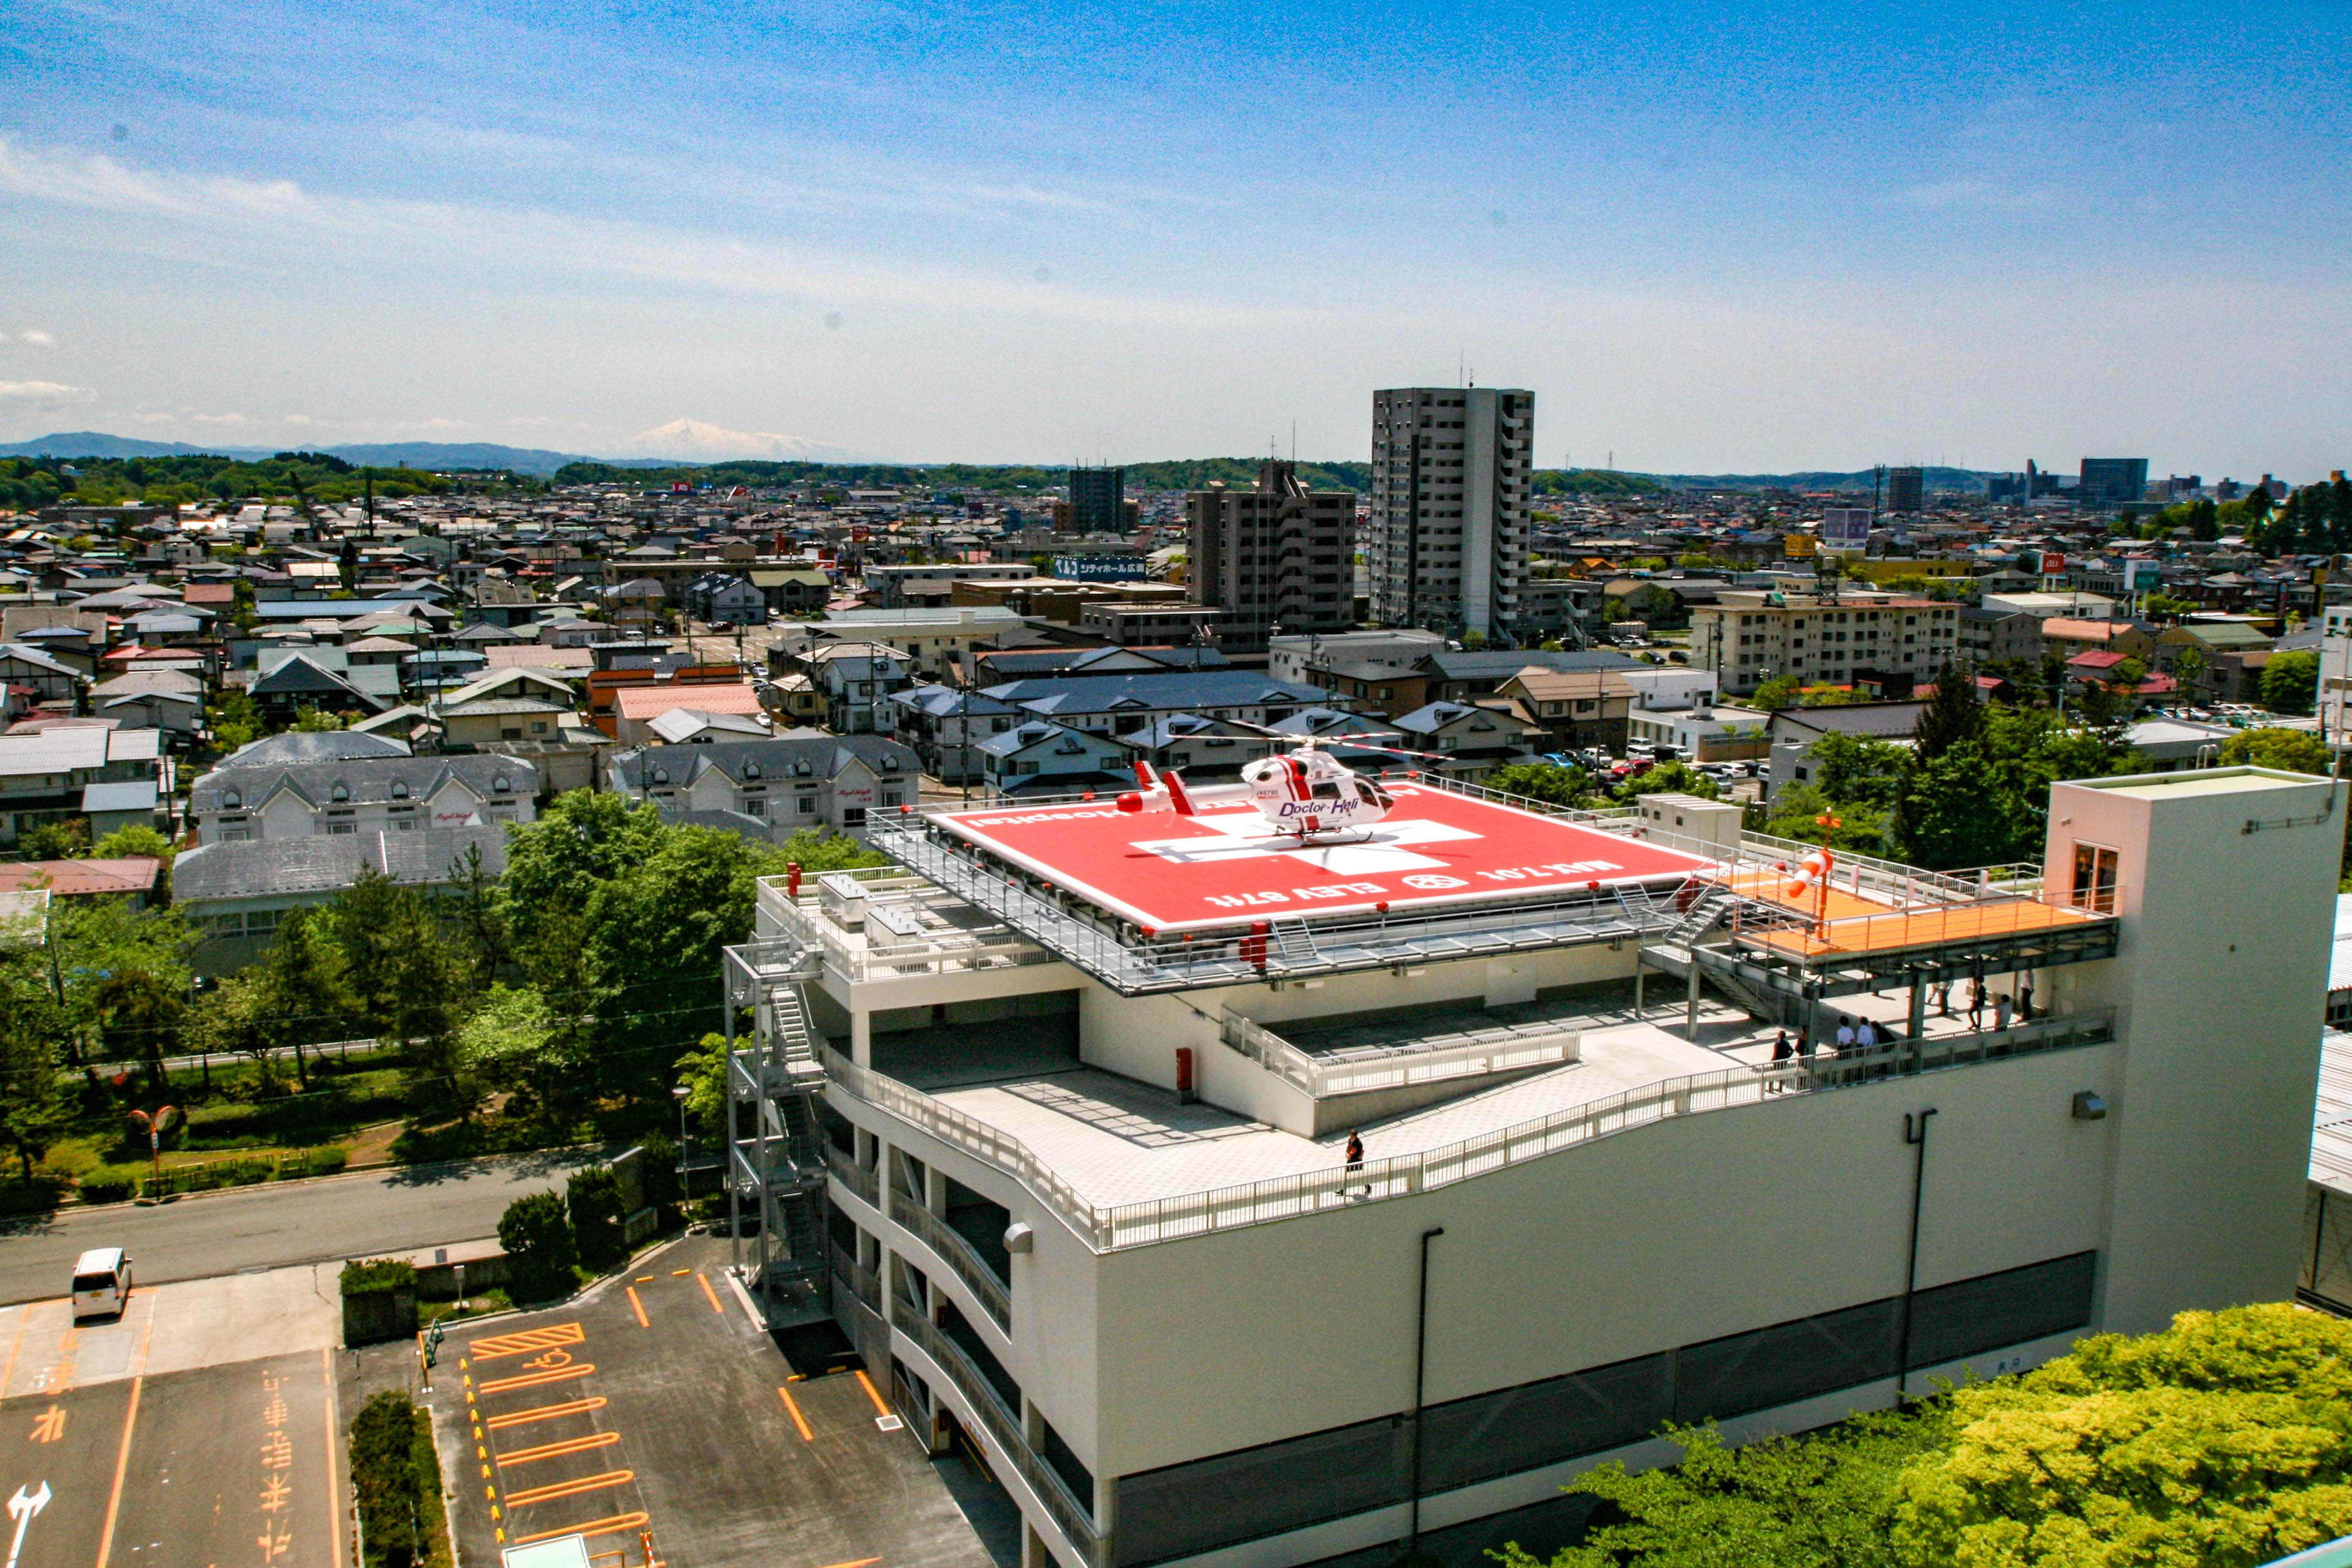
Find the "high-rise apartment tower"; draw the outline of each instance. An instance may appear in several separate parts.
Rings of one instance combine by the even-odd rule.
[[[1924,470],[1917,466],[1898,466],[1887,469],[1886,511],[1895,514],[1915,514],[1924,510]]]
[[[1071,526],[1080,533],[1125,532],[1130,522],[1124,497],[1125,478],[1123,467],[1073,467],[1069,478]]]
[[[1405,388],[1375,392],[1370,512],[1362,538],[1373,620],[1385,624],[1424,627],[1450,633],[1508,634],[1517,629],[1528,555],[1528,507],[1532,480],[1533,393],[1525,390],[1484,388]]]
[[[1192,601],[1224,611],[1220,643],[1227,653],[1265,651],[1271,628],[1278,624],[1286,635],[1341,632],[1352,624],[1351,555],[1357,498],[1351,491],[1310,491],[1288,462],[1271,460],[1262,464],[1254,489],[1194,491],[1187,497],[1190,526],[1188,572]]]

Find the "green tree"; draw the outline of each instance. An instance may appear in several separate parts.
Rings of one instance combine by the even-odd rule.
[[[458,1052],[462,1071],[477,1076],[486,1089],[511,1092],[538,1106],[551,1107],[576,1096],[569,1092],[584,1082],[591,1060],[581,1034],[561,1027],[543,993],[532,987],[510,988],[495,983],[458,1030]]]
[[[1769,809],[1759,805],[1750,809],[1765,833],[1806,843],[1820,843],[1824,831],[1818,819],[1827,814],[1840,824],[1828,831],[1832,849],[1877,854],[1885,852],[1889,810],[1863,800],[1836,800],[1811,783],[1785,786]]]
[[[356,880],[326,907],[327,929],[344,959],[356,1010],[378,1039],[400,1042],[412,1085],[425,1100],[467,1110],[457,1069],[456,1032],[464,992],[465,969],[447,935],[423,894],[363,864]]]
[[[604,1271],[626,1257],[622,1188],[616,1173],[607,1165],[583,1168],[571,1176],[566,1187],[567,1214],[578,1262],[593,1270]]]
[[[1564,808],[1575,808],[1586,804],[1592,798],[1591,778],[1581,769],[1546,763],[1506,764],[1483,779],[1485,788]]]
[[[305,705],[299,709],[292,727],[293,731],[305,733],[339,731],[346,727],[343,717],[333,712]]]
[[[723,1142],[726,1134],[728,1082],[727,1042],[722,1033],[711,1032],[704,1034],[693,1048],[677,1060],[677,1083],[688,1090],[684,1105],[689,1124],[709,1143]]]
[[[1927,707],[1921,713],[1915,726],[1913,756],[1921,763],[1931,761],[1951,747],[1981,736],[1984,725],[1984,712],[1971,671],[1948,664],[1938,674]]]
[[[561,794],[534,822],[510,830],[507,865],[500,887],[511,942],[527,965],[543,959],[549,944],[575,942],[583,935],[566,919],[566,912],[583,911],[597,889],[653,855],[667,834],[656,809],[649,803],[635,805],[621,796],[582,789]]]
[[[2326,777],[2334,773],[2334,758],[2330,747],[2313,732],[2279,727],[2241,729],[2223,742],[2218,760],[2224,767],[2251,766]]]
[[[2319,673],[2318,653],[2305,649],[2273,653],[2263,667],[2261,687],[2263,705],[2274,713],[2296,716],[2308,715],[2314,710]]]
[[[64,1022],[41,953],[19,951],[0,956],[0,1138],[19,1159],[23,1182],[32,1183],[35,1165],[68,1133],[72,1109],[58,1078],[58,1047],[65,1034]]]
[[[1656,793],[1679,793],[1712,800],[1722,792],[1716,779],[1680,759],[1660,763],[1629,777],[1616,788],[1615,795],[1621,803],[1630,803],[1643,795]]]
[[[225,687],[215,704],[206,709],[206,722],[214,747],[224,754],[236,751],[262,735],[265,722],[257,706],[242,687]]]
[[[97,842],[90,851],[94,858],[147,857],[163,860],[168,864],[176,853],[175,846],[152,826],[133,823],[118,829]]]
[[[1910,758],[1910,749],[1894,742],[1833,731],[1825,735],[1810,748],[1811,781],[1827,800],[1842,806],[1864,806],[1883,812],[1893,806],[1904,769]]]
[[[58,946],[58,970],[65,1004],[65,1026],[83,1055],[145,1061],[151,1074],[160,1082],[162,1058],[170,1053],[191,977],[185,956],[191,937],[180,917],[172,910],[135,910],[127,899],[106,897],[67,900],[53,920],[53,938]]]
[[[272,1045],[290,1048],[299,1082],[308,1088],[308,1065],[303,1048],[310,1043],[340,1037],[354,1007],[346,956],[329,934],[329,919],[320,910],[299,908],[284,913],[268,948],[251,973],[261,988],[267,1003],[266,1032]]]
[[[508,916],[496,875],[488,870],[479,844],[472,843],[452,865],[447,883],[453,925],[465,940],[475,989],[484,990],[512,966],[514,957],[507,932]]]
[[[73,817],[53,822],[44,823],[19,835],[17,848],[25,859],[37,861],[85,858],[90,853],[90,831],[88,818]]]
[[[1959,1390],[1950,1396],[1944,1444],[1907,1464],[1894,1489],[1892,1547],[1905,1564],[2195,1564],[2199,1568],[2252,1568],[2352,1532],[2352,1437],[2343,1412],[2352,1396],[2352,1324],[2279,1303],[2179,1315],[2168,1331],[2137,1339],[2103,1334],[2026,1376]]]
[[[188,1019],[184,1043],[194,1051],[216,1055],[243,1056],[255,1062],[257,1084],[264,1094],[276,1091],[277,1019],[268,987],[257,970],[250,969],[226,977],[198,999]]]
[[[543,1299],[570,1288],[576,1251],[563,1197],[551,1189],[522,1196],[512,1201],[501,1216],[497,1231],[501,1248],[513,1260],[515,1277],[509,1292],[517,1300]]]
[[[1796,706],[1802,693],[1802,683],[1791,674],[1774,676],[1761,684],[1750,698],[1751,705],[1759,710],[1771,712]]]

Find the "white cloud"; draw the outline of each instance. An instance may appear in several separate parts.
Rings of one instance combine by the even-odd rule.
[[[34,347],[46,348],[55,347],[57,340],[53,335],[40,329],[27,329],[15,335],[14,340]],[[0,331],[0,344],[11,341],[10,335]]]
[[[697,420],[678,419],[627,438],[607,453],[611,455],[669,457],[713,461],[737,457],[782,461],[830,461],[844,458],[844,450],[799,436],[764,432],[740,432]]]
[[[0,403],[16,404],[46,409],[58,409],[92,401],[96,395],[93,390],[47,381],[0,381]]]

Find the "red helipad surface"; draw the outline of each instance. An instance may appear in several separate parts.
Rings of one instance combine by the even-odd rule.
[[[1442,791],[1398,784],[1394,813],[1351,836],[1302,846],[1290,836],[1269,834],[1265,819],[1248,804],[1227,804],[1189,819],[1170,813],[1122,814],[1110,800],[942,813],[934,819],[958,835],[1141,926],[1160,932],[1224,927],[1263,919],[1479,903],[1547,891],[1679,879],[1713,868],[1696,857],[1547,817]]]

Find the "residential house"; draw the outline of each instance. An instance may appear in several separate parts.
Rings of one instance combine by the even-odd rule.
[[[1624,754],[1628,741],[1628,720],[1637,694],[1624,675],[1612,669],[1561,670],[1529,665],[1499,685],[1496,695],[1515,700],[1544,729],[1545,743],[1538,749],[1563,753],[1598,747],[1615,756]]]
[[[1969,605],[1959,610],[1958,650],[1961,663],[1979,667],[1997,660],[2036,660],[2042,653],[2044,619],[2021,612],[1995,610]]]
[[[1269,727],[1308,706],[1339,706],[1316,687],[1275,680],[1254,671],[1230,669],[1150,675],[1042,678],[1012,682],[986,688],[986,694],[1038,718],[1096,734],[1122,736],[1144,729],[1162,718],[1183,713]]]
[[[682,588],[681,605],[688,614],[706,622],[725,622],[740,625],[762,625],[768,619],[768,601],[759,588],[741,575],[714,571],[702,573],[689,580]]]
[[[393,703],[362,689],[345,674],[331,670],[310,650],[294,650],[247,687],[247,693],[268,722],[282,725],[293,723],[304,708],[332,713],[380,714]]]
[[[0,896],[37,889],[46,890],[53,898],[118,897],[125,899],[132,909],[144,908],[157,897],[164,861],[146,855],[21,862],[0,863]]]
[[[1812,748],[1828,734],[1840,734],[1909,745],[1927,702],[1915,700],[1783,708],[1771,716],[1768,729],[1769,764],[1767,778],[1767,798],[1775,800],[1789,786],[1811,783],[1816,766]]]
[[[1504,765],[1523,761],[1549,747],[1545,729],[1517,701],[1491,699],[1472,705],[1436,701],[1392,721],[1403,737],[1397,745],[1425,754],[1408,762],[1451,778],[1473,782]]]
[[[865,829],[870,813],[916,803],[920,779],[919,765],[911,748],[885,737],[797,735],[757,739],[719,738],[706,745],[659,746],[619,751],[606,762],[607,788],[631,800],[650,800],[673,821],[691,813],[730,812],[767,823],[772,836],[779,841],[803,828],[849,832]]]
[[[503,825],[215,841],[183,852],[173,863],[173,904],[199,938],[189,961],[200,977],[236,972],[262,956],[287,911],[323,904],[353,884],[364,868],[404,885],[442,892],[476,851],[487,873],[503,875],[508,837]]]
[[[947,784],[962,784],[979,779],[981,755],[972,747],[989,736],[1005,733],[1028,716],[1021,707],[978,692],[929,684],[893,693],[887,700],[893,714],[887,731],[915,749],[924,771]]]
[[[1160,718],[1146,727],[1119,737],[1138,758],[1159,770],[1181,769],[1187,777],[1212,783],[1235,779],[1244,764],[1274,754],[1283,744],[1258,728],[1191,714],[1177,714]]]
[[[2155,640],[2146,629],[2132,622],[2117,620],[2082,620],[2052,616],[2042,622],[2042,651],[2066,661],[2084,652],[2105,650],[2154,663]]]
[[[748,682],[662,682],[619,687],[615,693],[614,738],[623,747],[640,747],[657,743],[658,737],[649,729],[653,720],[672,710],[682,708],[706,714],[738,716],[757,721],[764,713],[756,689]]]
[[[0,685],[28,690],[38,703],[73,704],[90,680],[89,674],[26,642],[0,643]]]
[[[1128,749],[1106,735],[1048,722],[1032,721],[978,743],[982,774],[992,796],[1008,797],[1120,789],[1132,783]]]
[[[381,832],[397,833],[534,821],[538,774],[528,760],[500,756],[363,757],[316,761],[226,765],[195,780],[187,807],[201,843]]]
[[[111,727],[98,723],[49,727],[36,732],[0,735],[0,844],[14,845],[24,832],[89,813],[89,790],[100,788],[101,806],[120,810],[103,786],[144,783],[152,790],[167,780],[169,762],[163,757],[161,731]]]
[[[839,735],[888,733],[897,715],[888,699],[914,684],[911,662],[899,649],[880,643],[838,642],[814,644],[801,657],[812,682],[824,701],[825,725]]]

